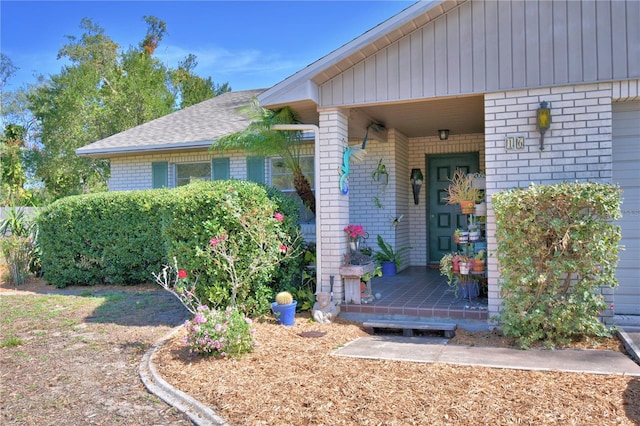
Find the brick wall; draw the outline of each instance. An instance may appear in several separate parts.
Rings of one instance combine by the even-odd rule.
[[[502,190],[517,187],[526,187],[532,184],[549,184],[567,181],[577,181],[610,182],[612,171],[612,85],[607,83],[567,86],[485,94],[485,152],[488,207],[487,228],[489,253],[496,250],[495,229],[495,219],[490,200],[492,195]],[[489,290],[489,314],[494,315],[499,312],[500,303],[498,281],[499,273],[496,258],[489,255],[488,262]],[[542,101],[550,102],[552,122],[544,137],[544,150],[540,151],[540,134],[536,127],[536,111]],[[519,149],[510,149],[505,141],[512,138],[522,137],[525,144]],[[608,303],[612,296],[606,293]]]
[[[109,190],[114,191],[129,190],[152,189],[152,163],[165,161],[169,163],[169,174],[168,178],[170,187],[174,185],[174,169],[172,166],[177,163],[202,162],[207,162],[216,157],[230,157],[230,176],[233,178],[242,179],[246,179],[246,160],[243,154],[236,151],[231,151],[222,155],[211,155],[206,150],[180,153],[176,152],[162,153],[156,154],[138,155],[126,157],[115,157],[110,160],[111,166],[111,176],[109,180]]]

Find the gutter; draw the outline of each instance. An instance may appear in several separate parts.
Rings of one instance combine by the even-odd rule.
[[[314,160],[316,200],[316,213],[315,217],[316,223],[316,275],[317,279],[316,286],[316,293],[322,291],[322,253],[321,249],[322,245],[321,230],[321,213],[322,207],[321,198],[320,159],[319,126],[311,124],[280,124],[271,126],[271,130],[289,130],[313,132],[315,141],[314,146]]]
[[[201,141],[199,142],[188,142],[177,144],[173,143],[169,144],[155,145],[142,146],[122,147],[87,149],[80,148],[76,149],[75,154],[79,156],[90,157],[109,157],[105,154],[120,155],[136,153],[140,154],[151,153],[158,151],[180,150],[189,149],[196,149],[207,148],[211,146],[213,142],[211,141]]]

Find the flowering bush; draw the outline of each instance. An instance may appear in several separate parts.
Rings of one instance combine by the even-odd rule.
[[[196,294],[202,302],[212,308],[222,309],[228,306],[241,305],[248,316],[257,317],[270,311],[274,291],[301,281],[302,244],[297,217],[298,210],[295,202],[283,196],[279,191],[246,181],[223,181],[199,182],[177,188],[174,196],[180,201],[167,212],[171,215],[162,230],[162,235],[166,238],[167,258],[176,257],[179,265],[188,272],[190,277],[197,277]]]
[[[152,274],[158,284],[171,293],[195,316],[201,303],[196,294],[196,289],[197,277],[191,284],[187,279],[188,274],[186,270],[178,268],[175,257],[173,266],[165,265],[162,271],[158,274],[154,273]]]
[[[184,342],[189,349],[190,353],[219,357],[238,357],[244,353],[251,351],[254,347],[252,323],[237,307],[230,307],[225,310],[214,310],[202,304],[195,293],[197,279],[192,282],[188,281],[188,271],[177,268],[177,262],[174,257],[174,264],[165,266],[159,274],[153,274],[158,284],[171,293],[193,314],[193,319],[186,321],[184,325],[187,332]]]
[[[365,232],[363,227],[364,226],[351,224],[344,228],[344,232],[348,235],[350,239],[354,240],[358,238],[359,237],[364,237],[366,236],[366,232]]]
[[[237,308],[230,307],[224,310],[217,310],[211,309],[205,305],[200,305],[193,319],[185,322],[185,328],[187,332],[184,342],[189,348],[190,353],[220,358],[231,357],[238,357],[245,353],[253,351],[254,345],[252,321],[248,318]]]
[[[290,257],[300,255],[300,250],[291,250],[289,245],[294,242],[279,226],[285,219],[282,213],[276,212],[269,218],[262,218],[255,210],[244,214],[238,212],[238,223],[243,229],[245,234],[244,238],[236,238],[230,237],[223,228],[220,234],[210,239],[209,244],[209,249],[216,266],[226,273],[228,279],[231,283],[231,295],[230,306],[235,306],[238,293],[241,289],[248,289],[254,281],[269,273],[279,264]],[[245,256],[247,246],[251,247],[256,251],[254,255],[250,257]]]

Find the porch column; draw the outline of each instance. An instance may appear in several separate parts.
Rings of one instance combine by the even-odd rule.
[[[322,291],[331,291],[331,276],[333,276],[333,291],[334,301],[339,302],[343,300],[344,294],[344,289],[339,270],[343,260],[343,256],[347,249],[347,240],[343,231],[349,220],[349,195],[342,194],[339,184],[340,175],[338,171],[343,162],[343,155],[348,139],[348,117],[341,109],[335,108],[319,110],[319,146],[316,150],[316,155],[320,155],[319,168],[316,172],[316,179],[320,179],[320,198],[322,202],[316,208],[321,211],[321,220],[316,225],[316,238],[322,241],[320,251],[317,255],[322,257],[322,270],[319,278]]]

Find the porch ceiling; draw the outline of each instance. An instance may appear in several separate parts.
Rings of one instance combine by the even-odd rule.
[[[484,100],[482,95],[441,99],[437,99],[389,104],[353,107],[361,117],[369,117],[373,121],[384,124],[387,129],[397,129],[409,138],[431,136],[436,136],[439,129],[449,129],[451,135],[484,132]],[[318,114],[313,103],[295,106],[303,122],[308,123],[318,124]],[[367,120],[363,121],[349,120],[349,138],[360,138],[364,136],[365,128],[368,124]]]

